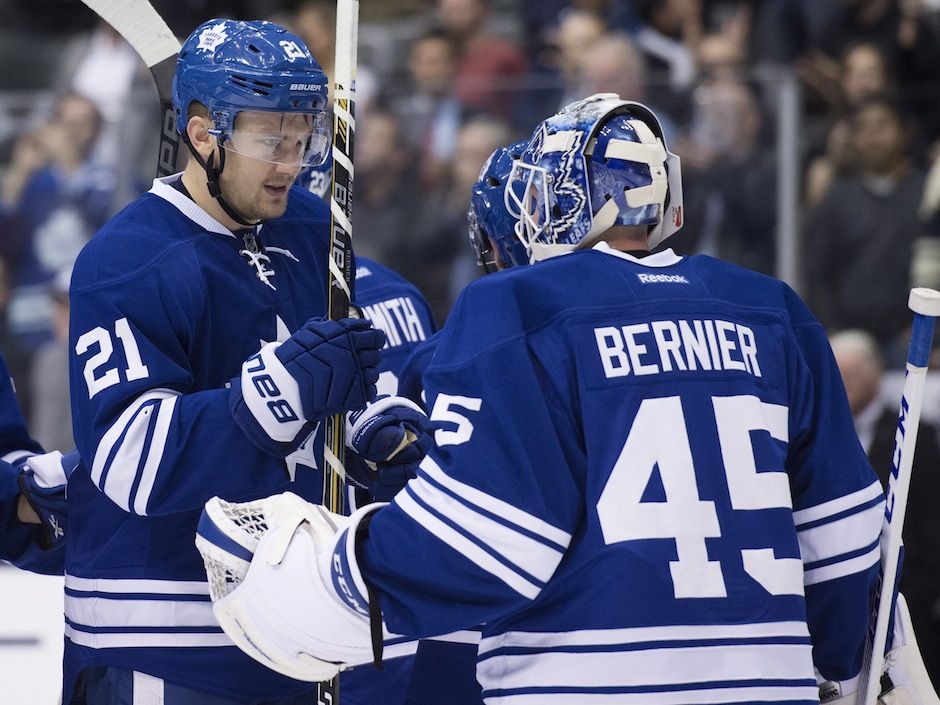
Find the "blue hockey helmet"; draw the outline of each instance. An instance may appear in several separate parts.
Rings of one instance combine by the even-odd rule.
[[[517,233],[526,245],[531,261],[538,261],[588,244],[614,225],[650,225],[646,240],[652,249],[682,226],[682,195],[679,157],[667,149],[659,121],[650,109],[639,103],[621,100],[616,94],[598,94],[569,105],[539,125],[522,156],[515,164],[505,193],[507,209],[517,220]]]
[[[241,111],[253,111],[310,114],[310,137],[296,161],[302,165],[321,164],[328,154],[331,130],[326,110],[328,94],[326,75],[301,39],[277,24],[264,21],[241,21],[226,19],[214,19],[200,25],[188,38],[181,48],[173,81],[173,100],[177,115],[177,130],[185,137],[190,105],[195,100],[208,108],[213,127],[210,131],[226,146],[238,145],[234,119]],[[267,146],[264,140],[254,139],[250,148],[263,151]],[[264,159],[264,153],[248,154]]]
[[[528,255],[525,247],[514,231],[516,220],[506,209],[504,191],[515,160],[519,158],[529,141],[523,140],[495,150],[485,163],[471,190],[471,201],[467,216],[470,242],[479,263],[488,274],[496,269],[495,258],[490,243],[498,249],[501,262],[506,266],[528,264]]]

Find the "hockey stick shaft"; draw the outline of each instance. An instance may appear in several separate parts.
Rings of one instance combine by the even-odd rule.
[[[334,94],[333,165],[332,169],[330,249],[328,263],[327,301],[329,318],[334,320],[348,317],[354,279],[352,241],[352,214],[354,174],[353,165],[355,126],[355,85],[358,14],[358,0],[338,0]],[[329,418],[326,424],[324,490],[323,503],[332,511],[341,512],[343,508],[345,471],[343,461],[345,453],[345,420],[342,413]]]
[[[176,117],[172,102],[172,81],[180,44],[165,22],[147,0],[83,0],[84,4],[94,11],[124,37],[145,63],[153,76],[159,96],[161,113],[161,128],[157,172],[158,177],[166,176],[175,172],[179,146],[179,136],[176,129]]]
[[[885,513],[880,542],[882,573],[873,601],[874,610],[859,686],[861,696],[860,705],[875,705],[880,692],[880,685],[890,622],[896,598],[895,591],[898,575],[902,533],[909,491],[914,452],[919,424],[925,383],[936,318],[940,313],[940,292],[922,288],[916,288],[911,291],[909,306],[914,313],[914,317],[906,367],[906,377],[901,399],[891,471],[888,483]]]
[[[334,320],[348,317],[355,274],[352,244],[352,210],[354,190],[355,85],[357,62],[359,0],[337,0],[336,49],[334,68],[334,124],[332,154],[331,223],[327,297],[329,318]],[[324,450],[323,504],[333,512],[343,513],[345,496],[345,415],[337,414],[326,419]],[[330,681],[319,684],[317,699],[318,705],[339,705],[339,678]]]

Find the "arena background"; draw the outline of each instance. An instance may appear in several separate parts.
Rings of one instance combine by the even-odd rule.
[[[683,253],[706,252],[782,278],[797,289],[832,333],[853,329],[872,343],[859,365],[845,364],[846,385],[892,409],[898,405],[907,332],[906,291],[912,284],[940,287],[940,0],[362,0],[355,218],[355,249],[392,267],[421,287],[442,324],[457,292],[478,274],[467,240],[465,219],[470,185],[493,147],[527,136],[538,121],[574,98],[607,91],[651,105],[665,122],[670,148],[682,157],[686,209],[684,230],[668,243]],[[158,113],[153,81],[133,51],[77,0],[0,0],[0,351],[8,362],[31,433],[48,449],[71,449],[67,372],[68,277],[75,255],[100,224],[148,186],[155,167]],[[54,703],[58,695],[58,662],[61,652],[61,579],[34,576],[0,564],[0,703]],[[215,16],[274,19],[298,32],[330,73],[334,3],[328,0],[153,0],[176,34],[185,36],[200,22]],[[940,591],[929,577],[904,576],[923,597],[915,624],[933,677],[940,677]],[[926,393],[924,434],[935,436],[940,414],[940,384],[933,373]],[[940,536],[906,536],[926,564],[940,564]],[[939,467],[915,468],[919,492],[928,497],[940,484]]]

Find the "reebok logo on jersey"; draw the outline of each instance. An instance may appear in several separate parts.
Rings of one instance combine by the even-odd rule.
[[[686,277],[682,275],[660,274],[638,274],[637,277],[643,283],[677,283],[688,284],[690,283]]]

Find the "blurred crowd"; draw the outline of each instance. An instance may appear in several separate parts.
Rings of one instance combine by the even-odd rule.
[[[682,253],[709,253],[762,272],[789,276],[831,333],[860,438],[884,480],[893,447],[896,399],[885,405],[883,377],[903,366],[909,321],[906,293],[913,284],[940,288],[940,0],[386,0],[361,3],[354,221],[355,249],[397,270],[422,290],[441,324],[460,289],[479,274],[467,240],[466,214],[470,187],[493,148],[528,135],[537,122],[573,99],[604,91],[649,104],[662,119],[670,148],[683,159],[685,227],[669,244]],[[68,398],[68,282],[74,256],[105,220],[151,184],[157,158],[158,106],[151,78],[133,50],[77,0],[0,0],[0,306],[0,351],[8,362],[33,434],[46,448],[73,448]],[[908,541],[910,559],[904,579],[928,665],[935,678],[940,674],[940,592],[935,586],[940,553],[932,476],[940,459],[936,428],[926,425],[918,445]],[[330,75],[334,56],[335,0],[152,0],[180,37],[211,16],[272,19],[298,32]],[[787,272],[779,260],[783,236],[795,237],[797,272]],[[796,234],[782,231],[781,207],[790,193]],[[931,386],[926,404],[940,413],[940,390]],[[325,192],[324,174],[313,173],[306,187]],[[785,142],[783,124],[796,138]]]
[[[682,157],[686,199],[684,231],[669,243],[684,253],[710,253],[766,273],[779,273],[780,197],[786,186],[797,189],[799,288],[831,331],[854,327],[872,335],[889,368],[903,362],[908,321],[907,291],[912,284],[940,286],[940,0],[387,0],[361,4],[355,248],[397,270],[421,288],[442,323],[459,289],[478,274],[467,242],[465,216],[471,184],[494,147],[528,135],[538,121],[572,99],[603,91],[649,104],[664,121],[670,147]],[[151,79],[133,50],[77,0],[1,0],[0,85],[0,349],[8,361],[37,438],[48,447],[70,448],[66,366],[69,267],[81,246],[107,218],[149,185],[155,167],[158,111]],[[213,15],[273,19],[301,34],[329,75],[334,60],[334,0],[153,0],[179,36]],[[778,128],[784,118],[797,126],[795,183],[782,185],[780,164],[785,155]],[[798,86],[795,110],[780,102],[781,85]]]

